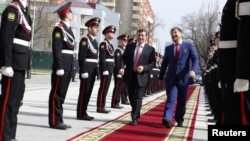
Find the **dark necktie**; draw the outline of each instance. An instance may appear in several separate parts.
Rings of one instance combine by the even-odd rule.
[[[142,51],[142,46],[138,46],[137,49],[136,55],[134,61],[134,66],[133,67],[135,71],[138,65],[139,61]]]
[[[178,44],[176,44],[175,51],[175,57],[177,61],[179,57],[180,48],[180,45]]]

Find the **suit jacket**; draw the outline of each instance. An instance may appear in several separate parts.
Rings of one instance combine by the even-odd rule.
[[[155,65],[156,61],[155,54],[155,49],[147,44],[145,44],[143,48],[142,52],[138,65],[142,65],[144,67],[144,71],[141,73],[139,73],[137,74],[138,84],[140,87],[146,87],[148,82],[149,75],[149,71],[152,70]],[[134,56],[136,47],[136,43],[134,43],[127,45],[127,47],[126,47],[122,57],[121,66],[123,69],[125,66],[125,73],[123,79],[125,83],[130,84],[131,84],[132,76],[134,72],[133,68],[134,62]]]
[[[176,60],[174,52],[175,46],[173,43],[165,48],[165,52],[161,68],[160,72],[160,76],[159,79],[163,80],[164,75],[166,74],[166,85],[172,85],[174,82],[174,80],[178,74],[179,80],[179,84],[184,86],[190,84],[190,80],[193,80],[189,77],[189,73],[191,70],[195,72],[197,71],[199,65],[199,61],[197,53],[195,48],[194,45],[188,42],[183,41],[181,45],[180,46],[179,58],[180,59]],[[190,59],[191,61],[191,68],[190,66]],[[167,74],[166,71],[166,70],[168,67]]]

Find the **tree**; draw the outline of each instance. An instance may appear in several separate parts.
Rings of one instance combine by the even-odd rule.
[[[34,2],[36,3],[31,3],[31,4],[33,7],[30,13],[32,14],[32,18],[34,22],[34,29],[33,46],[33,50],[38,51],[44,51],[45,49],[45,39],[48,38],[48,32],[45,32],[49,29],[48,28],[53,26],[57,19],[56,16],[56,14],[50,14],[54,16],[55,17],[52,17],[48,18],[48,14],[46,8],[46,7],[48,4],[49,3],[41,2],[42,3]]]
[[[218,12],[219,6],[218,1],[217,1],[213,4],[210,0],[207,5],[203,3],[203,4],[199,11],[199,13],[194,13],[188,14],[184,16],[180,19],[182,24],[180,25],[183,30],[184,39],[185,39],[189,40],[193,42],[196,48],[199,55],[200,65],[201,69],[205,64],[208,57],[208,49],[210,45],[210,41],[214,36],[216,32],[218,29],[219,21],[218,23],[219,10]]]

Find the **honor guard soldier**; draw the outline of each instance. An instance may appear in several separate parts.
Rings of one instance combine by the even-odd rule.
[[[234,91],[239,93],[241,101],[240,101],[242,108],[238,111],[242,111],[241,116],[242,121],[241,122],[242,125],[250,125],[250,96],[249,85],[250,75],[249,71],[250,65],[249,59],[250,47],[250,41],[249,37],[250,29],[250,10],[249,12],[250,6],[250,0],[238,0],[238,2],[236,6],[238,7],[238,13],[236,13],[236,15],[239,20],[239,24],[237,40],[238,42],[237,46],[236,67],[236,80],[234,84]]]
[[[128,93],[125,83],[122,80],[122,75],[119,74],[119,71],[121,67],[121,58],[127,44],[127,41],[129,36],[127,34],[123,34],[118,37],[117,36],[118,42],[118,46],[115,51],[114,60],[115,65],[114,68],[114,79],[115,85],[113,91],[111,104],[111,108],[115,108],[119,109],[123,108],[123,107],[119,105],[121,99],[123,103],[128,103],[127,97]]]
[[[59,15],[61,21],[55,25],[55,26],[52,33],[52,47],[53,59],[51,79],[51,86],[52,86],[49,97],[49,122],[50,128],[66,130],[66,129],[71,128],[71,126],[64,123],[63,118],[63,108],[62,104],[64,103],[68,88],[71,79],[73,67],[73,61],[74,47],[75,41],[73,33],[70,26],[70,22],[72,21],[72,12],[70,6],[71,6],[71,2],[66,2],[68,3],[63,4],[59,9],[54,12],[58,14],[58,17]]]
[[[82,120],[92,120],[95,118],[90,116],[87,113],[87,108],[93,89],[95,81],[98,71],[98,66],[97,68],[98,62],[98,43],[95,38],[99,31],[99,25],[101,21],[100,18],[94,17],[96,18],[92,18],[85,23],[85,25],[88,29],[88,33],[81,38],[79,45],[79,54],[78,54],[80,70],[80,91],[78,99],[77,110],[77,119]]]
[[[160,86],[159,82],[158,84],[159,79],[160,67],[161,66],[160,61],[160,53],[156,53],[156,64],[154,68],[153,69],[153,88],[151,90],[152,93],[154,94],[161,91]]]
[[[129,38],[127,42],[127,44],[135,43],[136,42],[134,38]]]
[[[227,1],[223,9],[221,21],[220,36],[219,46],[218,50],[219,54],[218,71],[219,81],[218,85],[221,87],[221,91],[223,99],[223,108],[222,106],[223,117],[222,124],[227,125],[236,125],[241,124],[240,113],[240,103],[239,94],[234,93],[233,89],[234,85],[234,82],[236,78],[235,75],[235,70],[236,64],[235,64],[237,45],[237,30],[239,21],[238,20],[235,16],[235,12],[236,2],[238,0],[227,0]]]
[[[25,71],[29,69],[31,52],[30,51],[30,43],[32,36],[31,27],[32,21],[30,15],[28,11],[28,4],[27,0],[14,0],[7,5],[2,14],[1,27],[1,32],[0,39],[1,43],[0,50],[0,57],[1,62],[0,66],[2,70],[1,90],[0,99],[0,141],[5,141],[16,140],[17,118],[21,101],[23,98],[25,90]]]
[[[111,41],[114,37],[114,35],[116,31],[116,27],[112,25],[108,26],[102,31],[102,33],[105,36],[104,41],[102,41],[99,47],[99,66],[101,79],[100,81],[100,85],[98,93],[97,102],[97,112],[102,113],[109,113],[110,111],[105,108],[106,100],[106,98],[109,88],[113,72],[114,62],[114,48],[111,42]]]

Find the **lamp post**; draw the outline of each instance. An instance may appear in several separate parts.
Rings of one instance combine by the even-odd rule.
[[[30,67],[27,71],[27,79],[30,79],[31,78],[32,64],[32,52],[34,48],[34,30],[35,22],[36,10],[35,12],[36,4],[36,0],[35,0],[33,4],[33,13],[32,28],[32,34],[31,41],[30,56],[31,54],[30,59]]]
[[[148,26],[148,40],[147,38],[148,42],[149,45],[150,39],[150,31],[151,27],[150,29],[152,22],[153,24],[153,19],[152,18],[148,16],[147,18]]]

